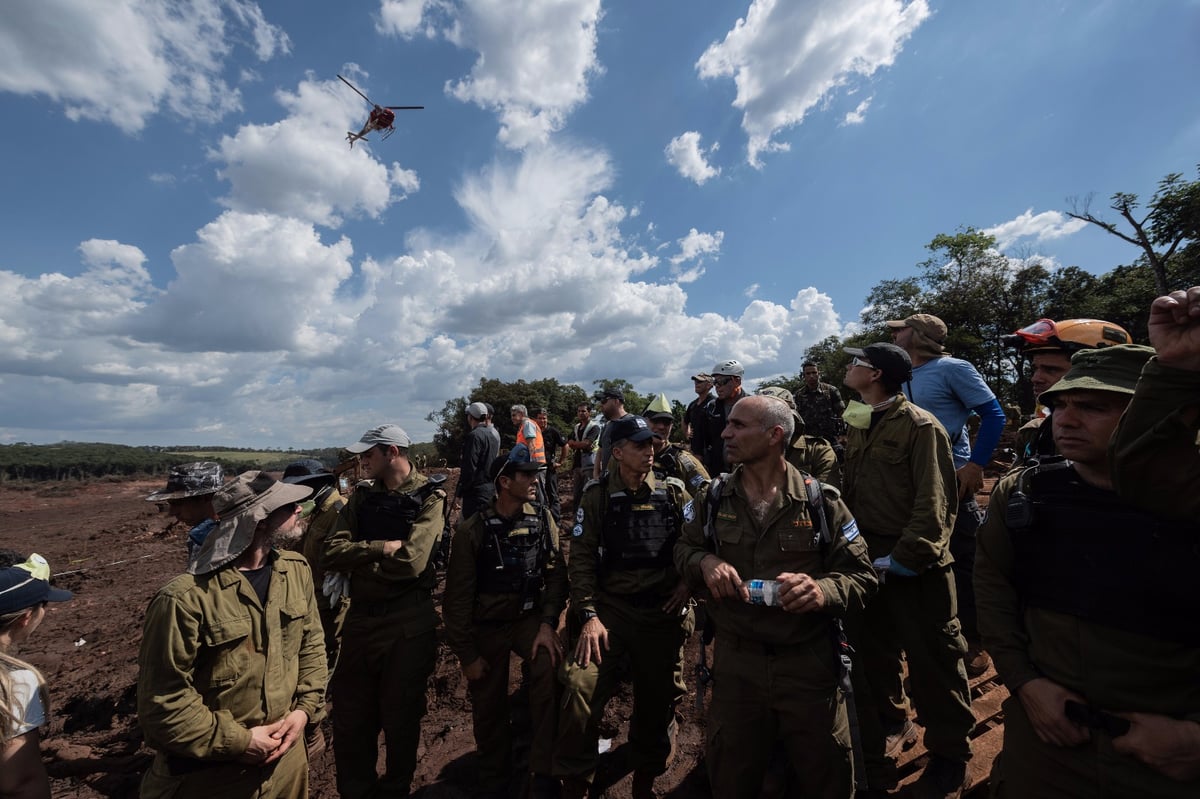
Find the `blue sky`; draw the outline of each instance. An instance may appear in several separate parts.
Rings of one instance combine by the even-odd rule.
[[[5,155],[0,262],[0,442],[78,440],[300,447],[347,443],[375,423],[397,421],[420,441],[433,433],[424,415],[488,378],[554,377],[590,388],[595,378],[618,377],[686,401],[692,374],[728,357],[744,362],[749,380],[798,371],[805,347],[854,323],[873,284],[912,274],[932,236],[967,224],[994,231],[1004,253],[1103,272],[1137,257],[1133,247],[1063,217],[1069,197],[1093,194],[1098,212],[1116,190],[1149,195],[1168,172],[1191,174],[1200,153],[1200,108],[1193,99],[1200,66],[1200,3],[1190,0],[969,3],[940,0],[799,0],[770,2],[543,0],[380,0],[339,4],[290,3],[15,0],[0,23],[0,139]],[[367,109],[336,74],[342,73],[383,104],[425,104],[425,111],[399,112],[394,137],[348,149],[344,131],[360,127]]]

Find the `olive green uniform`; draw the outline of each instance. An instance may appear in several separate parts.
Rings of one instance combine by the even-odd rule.
[[[690,493],[698,494],[709,481],[710,476],[701,461],[680,444],[670,443],[662,453],[655,452],[653,470],[656,477],[660,482],[670,476],[681,481]]]
[[[1148,510],[1179,519],[1200,519],[1200,430],[1200,373],[1168,367],[1151,358],[1144,367],[1133,397],[1110,444],[1110,462],[1117,491],[1124,498]]]
[[[980,628],[997,670],[1012,695],[1005,702],[1004,748],[992,771],[993,796],[1032,799],[1044,797],[1103,797],[1107,799],[1143,799],[1147,797],[1200,797],[1200,780],[1176,782],[1134,759],[1114,752],[1111,738],[1093,729],[1090,742],[1066,749],[1041,742],[1032,727],[1016,692],[1033,678],[1044,677],[1081,695],[1088,704],[1111,713],[1147,712],[1200,722],[1200,646],[1156,638],[1024,602],[1016,582],[1017,557],[1005,511],[1021,473],[1006,475],[992,494],[986,519],[979,531],[975,578],[979,607]],[[1122,601],[1145,602],[1135,591]],[[1087,563],[1087,552],[1078,552],[1078,562]],[[1121,536],[1135,536],[1139,530],[1122,531]]]
[[[849,798],[854,788],[851,742],[844,698],[839,691],[840,665],[834,620],[866,602],[877,586],[864,543],[849,512],[835,488],[824,487],[822,504],[832,541],[820,541],[820,526],[811,516],[804,475],[789,464],[786,486],[761,523],[755,518],[743,488],[740,466],[722,483],[710,540],[705,532],[710,520],[708,493],[688,505],[683,534],[675,550],[676,565],[696,590],[704,588],[699,562],[711,552],[735,567],[741,579],[775,579],[783,572],[810,574],[826,598],[822,611],[794,615],[777,608],[732,601],[710,602],[708,609],[717,626],[714,655],[712,708],[708,724],[707,763],[714,797],[758,797],[775,740],[783,741],[805,796]]]
[[[390,556],[383,555],[384,540],[358,540],[359,510],[371,494],[408,495],[423,487],[429,480],[414,469],[401,485],[389,492],[382,480],[357,488],[339,515],[337,529],[327,541],[323,564],[326,569],[349,574],[352,600],[343,629],[342,651],[332,685],[335,700],[332,713],[338,789],[342,799],[407,796],[415,767],[421,720],[425,713],[427,681],[435,666],[437,614],[431,595],[435,580],[430,560],[443,528],[444,493],[438,488],[425,496],[411,530],[395,537],[407,537],[402,547]],[[381,778],[376,771],[378,734],[382,728],[386,743],[386,772]]]
[[[526,503],[514,524],[540,513],[543,533],[549,538],[550,550],[542,570],[543,586],[537,596],[514,593],[484,593],[479,588],[480,569],[495,568],[492,563],[481,563],[481,559],[495,551],[485,548],[486,520],[497,516],[494,503],[457,525],[446,576],[443,610],[448,644],[464,667],[483,657],[488,666],[485,676],[469,683],[481,788],[491,791],[507,786],[512,772],[510,712],[508,698],[510,652],[515,652],[530,665],[529,698],[533,735],[529,758],[531,773],[550,775],[556,731],[557,677],[549,655],[543,648],[533,657],[532,646],[542,622],[556,630],[567,598],[567,570],[559,544],[558,527],[548,510]],[[509,529],[509,534],[530,535],[528,526]]]
[[[591,781],[597,761],[598,725],[607,702],[616,688],[621,660],[629,656],[635,706],[630,724],[631,764],[635,770],[657,774],[665,770],[670,752],[676,708],[687,691],[683,678],[683,646],[694,629],[695,617],[689,604],[682,613],[665,613],[662,608],[681,581],[674,565],[652,569],[606,569],[601,555],[603,525],[614,495],[627,491],[616,468],[586,486],[573,530],[568,565],[572,611],[594,611],[608,631],[608,649],[602,653],[602,662],[582,667],[569,658],[558,673],[565,688],[560,713],[554,774]],[[646,503],[657,488],[666,489],[681,521],[683,506],[690,496],[675,479],[659,483],[652,472],[631,496],[635,502]]]
[[[830,444],[821,437],[797,434],[785,453],[786,461],[798,470],[815,478],[823,484],[838,487],[840,480],[840,472],[836,452]]]
[[[971,759],[969,736],[974,726],[963,656],[967,648],[959,625],[949,542],[955,519],[957,485],[948,436],[935,417],[900,394],[869,431],[851,426],[848,432],[843,495],[865,537],[872,561],[887,556],[916,575],[907,577],[888,572],[879,593],[862,614],[851,614],[848,631],[860,665],[853,674],[868,780],[872,787],[882,787],[891,779],[891,767],[884,757],[886,725],[902,724],[908,714],[901,681],[901,650],[907,654],[910,692],[925,730],[923,743],[930,752],[961,763]]]
[[[304,710],[313,722],[323,714],[326,667],[310,569],[300,554],[274,551],[265,608],[247,579],[232,565],[202,576],[180,575],[158,591],[147,610],[138,665],[138,719],[148,745],[158,750],[141,786],[142,798],[209,799],[214,796],[292,799],[308,795],[308,766],[302,739],[277,762],[263,767],[235,762],[249,747],[252,727],[275,723],[294,710]]]
[[[335,666],[340,645],[341,630],[349,604],[348,597],[340,597],[335,607],[321,590],[325,573],[322,563],[326,541],[336,529],[338,514],[346,501],[335,488],[311,514],[301,542],[301,551],[312,569],[317,603],[323,629],[328,666],[331,674]]]

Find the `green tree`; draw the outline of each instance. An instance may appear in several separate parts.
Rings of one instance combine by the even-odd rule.
[[[1112,235],[1138,247],[1142,252],[1142,258],[1152,271],[1156,295],[1167,294],[1172,288],[1183,288],[1190,284],[1173,283],[1170,266],[1173,257],[1187,243],[1200,241],[1200,180],[1185,181],[1181,173],[1170,173],[1162,179],[1150,201],[1143,207],[1136,193],[1118,192],[1111,196],[1109,207],[1123,219],[1129,230],[1123,230],[1115,223],[1099,218],[1090,211],[1093,194],[1081,199],[1068,198],[1069,216],[1096,225]],[[1196,170],[1200,176],[1200,164]]]

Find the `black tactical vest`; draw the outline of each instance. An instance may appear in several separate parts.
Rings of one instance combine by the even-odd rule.
[[[652,470],[657,481],[662,482],[668,477],[677,477],[682,479],[679,460],[678,450],[672,445],[666,448],[661,454],[655,453]]]
[[[477,591],[482,594],[498,594],[513,593],[520,594],[523,600],[536,600],[544,586],[544,569],[551,556],[550,537],[543,522],[544,513],[539,507],[534,513],[522,514],[517,520],[507,520],[490,510],[484,513],[484,527],[482,547],[477,562]]]
[[[432,479],[410,493],[394,494],[387,492],[368,492],[366,498],[357,508],[357,529],[354,540],[358,541],[395,540],[407,541],[424,502],[445,480],[444,476],[438,474],[439,480]]]
[[[1070,614],[1086,620],[1164,640],[1200,646],[1200,591],[1195,590],[1195,569],[1200,560],[1200,525],[1168,521],[1125,503],[1114,492],[1096,488],[1082,481],[1067,461],[1056,457],[1021,474],[1005,510],[1016,559],[1015,582],[1021,599],[1027,605]]]
[[[676,500],[665,487],[659,485],[645,502],[638,502],[624,490],[609,496],[603,524],[604,566],[610,570],[624,570],[671,567],[673,548],[678,536],[680,521]]]

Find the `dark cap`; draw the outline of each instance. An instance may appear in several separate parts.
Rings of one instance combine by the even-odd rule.
[[[411,446],[411,440],[406,432],[396,424],[386,424],[367,431],[358,441],[346,447],[347,451],[356,454],[364,452],[379,444],[394,445],[404,450]]]
[[[193,462],[172,467],[169,472],[166,487],[146,497],[147,501],[157,502],[213,494],[223,486],[223,470],[220,464],[213,462]]]
[[[489,468],[489,475],[494,483],[500,476],[509,476],[515,472],[536,472],[545,468],[545,464],[531,461],[531,452],[524,443],[517,443],[508,454],[499,456],[493,460]]]
[[[599,392],[599,401],[602,402],[608,399],[617,399],[624,404],[625,398],[624,394],[621,390],[613,388],[609,388]]]
[[[38,606],[41,602],[56,602],[72,599],[73,595],[70,591],[54,588],[49,583],[50,574],[48,562],[40,555],[34,552],[24,563],[4,569],[0,569],[0,616]]]
[[[905,350],[894,344],[878,342],[868,345],[862,349],[852,348],[843,348],[844,352],[867,361],[876,369],[882,371],[885,381],[890,384],[897,385],[910,380],[912,376],[912,369],[911,358]]]
[[[314,484],[332,481],[335,477],[325,465],[318,460],[309,458],[296,461],[287,465],[284,470],[281,478],[282,482],[290,484]]]
[[[614,446],[627,440],[635,442],[640,442],[652,438],[655,434],[651,431],[645,418],[633,415],[609,422],[608,426],[610,430],[609,438],[610,444]]]
[[[1154,348],[1140,345],[1118,345],[1099,349],[1085,349],[1074,354],[1071,359],[1071,368],[1064,377],[1040,395],[1039,401],[1045,404],[1056,395],[1073,390],[1090,390],[1132,395],[1145,364],[1155,353]]]

